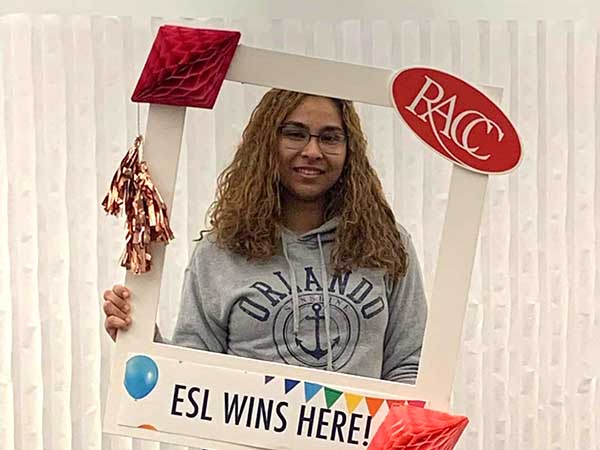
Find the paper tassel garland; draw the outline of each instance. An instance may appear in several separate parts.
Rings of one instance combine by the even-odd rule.
[[[107,213],[118,216],[123,206],[125,212],[127,233],[126,238],[126,246],[120,261],[121,266],[137,274],[148,272],[151,268],[152,259],[149,250],[150,242],[163,242],[168,243],[174,237],[169,225],[166,205],[156,187],[152,181],[146,163],[140,160],[140,150],[143,140],[141,135],[135,138],[135,142],[121,162],[112,180],[109,191],[101,204]]]

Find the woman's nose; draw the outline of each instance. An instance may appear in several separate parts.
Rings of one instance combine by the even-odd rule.
[[[302,155],[307,157],[316,158],[322,158],[323,154],[319,145],[318,141],[318,137],[314,136],[311,136],[308,142],[302,151]]]

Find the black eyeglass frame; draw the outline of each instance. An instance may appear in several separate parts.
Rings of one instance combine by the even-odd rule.
[[[282,133],[285,128],[293,128],[299,132],[304,133],[305,137],[302,145],[290,147],[295,150],[299,150],[305,148],[310,142],[311,138],[315,137],[321,151],[327,154],[340,154],[342,146],[346,144],[348,137],[345,132],[337,130],[327,129],[319,134],[313,134],[306,128],[294,124],[284,123],[277,128],[277,133],[279,137],[286,138]],[[320,140],[325,133],[335,133],[344,139],[338,142],[333,145],[329,145]],[[339,152],[337,147],[339,147],[340,151]]]

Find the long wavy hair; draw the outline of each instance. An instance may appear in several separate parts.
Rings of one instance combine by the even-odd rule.
[[[277,151],[278,145],[278,128],[308,94],[272,89],[265,94],[253,112],[245,129],[233,160],[218,177],[216,198],[208,210],[210,228],[200,233],[210,232],[220,246],[251,259],[265,260],[281,252],[282,209]],[[392,211],[385,199],[381,183],[367,157],[367,142],[362,130],[359,117],[351,101],[332,99],[340,110],[344,129],[347,135],[347,154],[341,177],[327,194],[325,219],[340,216],[331,257],[335,273],[350,271],[357,267],[383,268],[394,280],[404,275],[408,264],[406,251]]]

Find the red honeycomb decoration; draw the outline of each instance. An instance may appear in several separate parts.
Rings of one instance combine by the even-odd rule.
[[[132,101],[171,105],[197,107],[210,109],[213,107],[238,44],[241,34],[236,31],[199,29],[186,27],[165,25],[160,27],[145,65],[132,97]]]
[[[468,422],[468,418],[461,416],[455,416],[441,412],[413,406],[392,405],[385,419],[368,446],[368,450],[452,450],[466,426]]]

